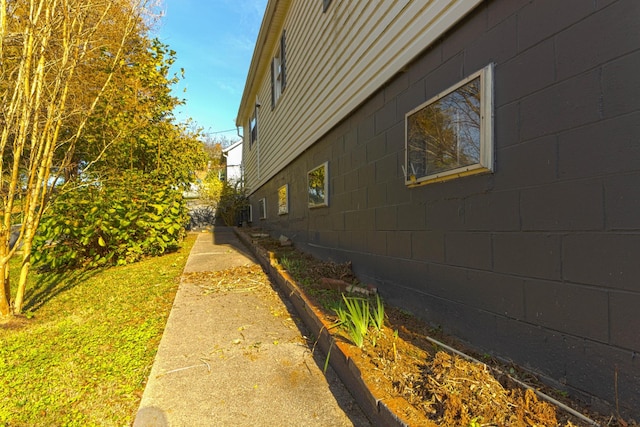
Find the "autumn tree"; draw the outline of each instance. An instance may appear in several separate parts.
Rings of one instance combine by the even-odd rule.
[[[42,227],[34,241],[34,260],[36,266],[50,270],[73,268],[89,268],[135,262],[143,257],[159,255],[177,248],[183,235],[188,211],[181,192],[195,179],[195,171],[204,168],[206,160],[201,131],[187,123],[176,123],[172,110],[183,102],[171,94],[171,87],[180,77],[169,73],[176,53],[156,39],[139,37],[131,41],[123,57],[124,65],[113,74],[112,83],[104,92],[76,145],[65,179],[65,185],[43,217]]]
[[[74,173],[81,172],[103,180],[125,171],[138,171],[144,174],[153,174],[156,178],[165,180],[168,184],[184,187],[194,179],[194,171],[203,168],[206,161],[206,155],[203,149],[203,134],[189,125],[175,123],[173,109],[183,102],[171,94],[171,86],[178,82],[178,76],[170,74],[170,67],[174,62],[176,53],[157,39],[136,40],[136,44],[125,55],[125,65],[114,74],[113,83],[97,105],[96,112],[87,122],[87,130],[77,145],[72,164]]]
[[[1,167],[0,195],[2,202],[2,222],[0,226],[0,317],[6,317],[21,311],[25,293],[26,280],[31,264],[32,242],[47,203],[56,185],[75,168],[76,149],[84,133],[88,121],[111,86],[116,75],[126,64],[126,53],[146,30],[148,13],[152,5],[146,0],[0,0],[0,137]],[[20,245],[22,253],[22,263],[13,305],[11,292],[8,262]],[[10,239],[12,225],[21,223],[17,243],[11,248]]]
[[[204,147],[207,157],[207,163],[205,168],[199,172],[198,183],[198,193],[200,200],[216,209],[222,196],[226,173],[225,169],[226,163],[223,154],[223,148],[231,144],[230,139],[224,136],[218,135],[208,135],[204,134]]]

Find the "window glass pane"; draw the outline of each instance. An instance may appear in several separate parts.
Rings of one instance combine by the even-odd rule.
[[[288,184],[285,184],[285,185],[279,188],[278,191],[278,214],[280,215],[287,214],[288,212]]]
[[[251,119],[250,124],[251,139],[250,140],[251,144],[255,143],[257,140],[257,125],[256,127],[257,121],[254,115]]]
[[[418,179],[463,167],[480,163],[480,76],[409,116],[407,122],[407,176]]]
[[[308,174],[308,187],[309,207],[328,206],[327,200],[326,179],[327,181],[326,162],[325,164],[312,170]]]
[[[280,46],[272,60],[271,67],[271,81],[272,103],[272,108],[274,108],[277,101],[283,92],[286,86],[286,74],[285,51],[285,33],[284,30],[280,40]]]

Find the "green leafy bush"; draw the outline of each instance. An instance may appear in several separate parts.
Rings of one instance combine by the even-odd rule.
[[[200,200],[204,201],[215,207],[216,207],[220,200],[223,192],[224,187],[228,184],[220,179],[218,170],[212,168],[206,175],[200,185],[198,193]]]
[[[157,180],[134,173],[127,173],[120,177],[99,183],[86,184],[58,196],[41,221],[38,234],[34,240],[34,262],[36,267],[56,270],[63,268],[86,267],[92,268],[107,265],[120,265],[134,262],[145,256],[153,256],[177,249],[184,234],[184,226],[188,220],[187,210],[181,193]]]
[[[233,226],[238,224],[242,219],[242,211],[248,208],[248,200],[244,189],[238,184],[234,185],[224,181],[221,191],[220,200],[218,204],[218,213],[226,225]]]

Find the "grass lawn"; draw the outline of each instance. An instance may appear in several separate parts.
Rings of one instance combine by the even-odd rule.
[[[132,424],[177,288],[180,276],[195,238],[192,233],[185,241],[180,251],[127,266],[84,272],[69,272],[62,274],[31,274],[25,310],[28,318],[19,318],[8,324],[0,324],[0,426],[128,426]]]

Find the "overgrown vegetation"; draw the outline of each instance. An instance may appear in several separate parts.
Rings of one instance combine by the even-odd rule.
[[[468,355],[474,353],[452,337],[445,336],[408,313],[390,305],[382,306],[382,300],[377,300],[373,311],[373,301],[357,296],[343,296],[340,291],[324,286],[327,278],[363,286],[352,273],[349,262],[340,264],[317,259],[290,246],[282,246],[262,230],[253,229],[249,232],[254,244],[260,247],[259,251],[273,263],[281,264],[312,303],[312,312],[319,313],[329,322],[344,324],[350,319],[356,319],[349,328],[330,328],[337,344],[355,365],[363,380],[377,398],[383,400],[393,412],[409,425],[434,426],[551,426],[562,425],[567,427],[591,425],[583,418],[577,417],[542,399],[531,389],[521,387],[522,382],[528,383],[570,406],[578,406],[556,390],[548,388],[529,373],[513,365],[504,365],[489,357],[486,365],[449,352],[442,344],[463,349]],[[371,345],[366,345],[365,323],[368,304],[370,322],[384,324],[384,330],[368,337],[376,339]],[[604,425],[628,426],[636,424],[594,414],[587,414]],[[330,347],[325,367],[333,356],[334,347]],[[483,357],[475,353],[476,360]],[[345,304],[350,301],[350,308]]]
[[[0,374],[3,384],[0,390],[0,426],[52,426],[131,425],[167,319],[184,265],[196,236],[189,236],[179,251],[165,256],[146,259],[134,265],[93,270],[80,270],[32,275],[29,280],[33,291],[25,306],[27,316],[16,317],[8,323],[0,324]],[[19,268],[19,262],[12,261],[11,268]]]
[[[214,208],[216,208],[221,198],[224,186],[226,182],[220,179],[220,168],[211,168],[206,174],[200,185],[199,192],[199,199]]]
[[[34,262],[36,267],[52,270],[80,267],[95,267],[114,264],[121,265],[137,261],[145,256],[162,254],[168,251],[176,250],[184,234],[184,226],[188,220],[185,203],[180,192],[151,178],[132,172],[104,182],[100,185],[89,184],[75,188],[57,198],[41,222],[40,232],[34,240]]]
[[[225,181],[222,187],[218,204],[218,214],[226,224],[231,226],[238,225],[238,222],[242,221],[243,212],[248,208],[248,200],[244,189],[241,184],[237,184],[229,183]]]
[[[170,188],[186,188],[194,178],[194,171],[202,168],[206,160],[200,132],[188,123],[175,123],[173,109],[184,102],[171,94],[171,88],[181,77],[169,73],[177,53],[151,35],[150,31],[158,17],[158,0],[0,0],[0,131],[0,207],[2,218],[0,226],[0,318],[19,314],[28,295],[27,278],[32,262],[32,245],[42,219],[50,204],[58,195],[83,194],[87,189],[78,188],[92,186],[108,193],[113,181],[123,180],[133,173],[155,178],[155,193]],[[111,209],[98,199],[89,197],[98,205],[83,209],[93,215],[95,230],[89,230],[90,225],[83,226],[77,239],[89,239],[89,263],[78,250],[67,253],[61,264],[99,264],[135,258],[138,253],[159,252],[172,245],[173,235],[164,243],[154,236],[133,242],[132,235],[126,236],[127,249],[111,247],[108,238],[115,233],[109,224],[106,230],[94,222],[110,213]],[[18,247],[22,253],[21,269],[12,273],[8,266]],[[65,238],[57,233],[47,239],[53,246]],[[147,222],[162,214],[145,212]],[[54,225],[70,229],[61,217]],[[184,223],[167,224],[166,228],[181,227]],[[15,246],[11,233],[19,229]],[[131,199],[126,205],[134,205],[137,200]],[[153,235],[154,225],[147,228]],[[130,251],[124,256],[114,254]]]

